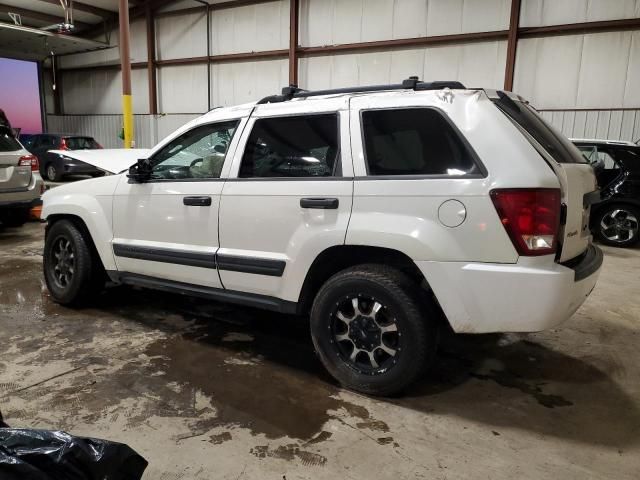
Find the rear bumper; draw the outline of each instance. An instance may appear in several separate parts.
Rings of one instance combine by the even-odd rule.
[[[603,259],[602,251],[592,244],[586,252],[568,266],[555,263],[553,257],[521,258],[517,264],[501,264],[446,262],[416,262],[429,283],[452,327],[457,332],[466,333],[513,332],[534,332],[554,327],[571,317],[584,302],[595,286],[599,275]]]
[[[37,172],[32,175],[31,183],[26,188],[13,191],[2,191],[0,188],[0,209],[3,210],[10,209],[29,208],[42,204],[40,197],[42,192],[44,191],[44,183],[41,176]]]

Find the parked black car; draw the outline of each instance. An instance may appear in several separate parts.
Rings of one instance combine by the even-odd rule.
[[[604,244],[622,247],[629,247],[640,241],[640,146],[631,142],[598,140],[572,139],[573,143],[578,147],[594,168],[601,191],[603,201],[592,206],[591,221],[591,228],[595,236]]]
[[[82,150],[103,148],[92,137],[75,135],[46,133],[48,134],[24,135],[19,138],[27,150],[38,158],[40,165],[40,171],[43,177],[51,181],[61,181],[65,175],[83,175],[100,176],[105,173],[93,166],[60,154],[51,153],[50,150]]]

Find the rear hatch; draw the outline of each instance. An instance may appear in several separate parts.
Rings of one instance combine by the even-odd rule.
[[[30,164],[23,166],[19,165],[21,157],[27,153],[16,139],[12,136],[10,131],[6,128],[0,126],[0,192],[17,191],[27,189],[31,181],[31,168]]]
[[[91,137],[75,136],[73,137],[69,136],[62,139],[67,150],[85,150],[98,149],[103,148]]]
[[[574,258],[586,251],[591,241],[589,226],[590,205],[599,198],[596,179],[592,167],[576,147],[563,135],[547,122],[529,105],[513,94],[497,91],[497,97],[492,99],[501,111],[515,123],[557,175],[562,190],[563,218],[559,237],[560,249],[559,261],[563,262]]]

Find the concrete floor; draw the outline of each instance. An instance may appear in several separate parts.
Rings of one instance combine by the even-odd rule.
[[[0,408],[10,426],[69,430],[73,434],[106,438],[129,444],[150,462],[144,479],[255,479],[488,478],[495,479],[586,478],[637,479],[640,475],[640,277],[640,250],[606,249],[605,265],[596,290],[579,312],[560,329],[529,335],[450,336],[444,343],[435,369],[403,398],[388,400],[366,398],[340,389],[325,373],[314,354],[304,320],[140,290],[121,288],[108,291],[93,308],[80,310],[65,309],[51,302],[41,277],[42,224],[29,224],[25,228],[0,231]]]

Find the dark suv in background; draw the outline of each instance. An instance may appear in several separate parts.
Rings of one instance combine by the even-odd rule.
[[[20,138],[26,149],[38,158],[42,176],[51,181],[61,181],[65,175],[81,175],[102,176],[104,172],[91,165],[60,154],[49,152],[53,150],[76,150],[99,149],[103,147],[91,137],[65,134],[47,134],[24,135]]]
[[[637,243],[640,239],[639,224],[640,220],[640,146],[631,142],[602,140],[572,139],[574,143],[593,166],[601,190],[602,202],[592,205],[591,222],[591,227],[594,234],[604,244],[622,247],[628,247]]]

